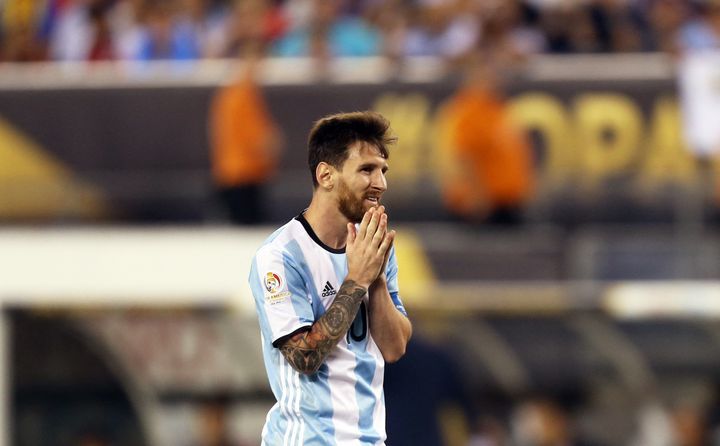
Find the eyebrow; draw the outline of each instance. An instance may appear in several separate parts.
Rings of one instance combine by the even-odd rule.
[[[357,169],[362,170],[366,168],[375,168],[379,166],[384,172],[388,172],[389,168],[387,164],[371,163],[363,163],[365,164],[361,164]]]

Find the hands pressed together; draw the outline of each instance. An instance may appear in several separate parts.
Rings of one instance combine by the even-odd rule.
[[[353,223],[348,223],[348,235],[346,247],[346,252],[348,267],[348,277],[367,289],[385,271],[390,251],[396,232],[388,229],[388,218],[383,205],[369,209],[364,215],[358,229]]]

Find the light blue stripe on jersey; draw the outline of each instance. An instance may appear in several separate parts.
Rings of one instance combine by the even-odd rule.
[[[297,241],[291,240],[286,246],[287,253],[283,255],[287,258],[288,255],[292,256],[301,272],[302,276],[311,282],[310,284],[304,283],[300,285],[310,290],[312,297],[312,301],[311,303],[315,320],[325,313],[325,309],[322,304],[318,291],[312,281],[312,276],[305,255]]]
[[[399,311],[408,318],[408,315],[401,300],[400,300],[399,296],[397,292],[391,292],[390,295],[395,307]]]
[[[292,240],[287,243],[283,257],[285,265],[292,264],[298,269],[301,276],[297,279],[312,277],[309,270],[305,256],[297,241]],[[301,283],[293,283],[299,289],[309,290],[311,292],[312,298],[311,302],[313,311],[313,320],[317,319],[318,315],[316,306],[316,302],[319,302],[319,297],[315,285],[308,287],[304,279]],[[304,308],[301,307],[301,303],[293,299],[293,305],[296,311],[303,311]]]
[[[289,423],[278,401],[273,407],[268,414],[263,434],[263,444],[272,445],[282,445],[283,433],[287,431],[289,427]],[[267,350],[269,343],[265,342],[263,347],[266,351],[264,356],[271,386],[274,395],[281,395],[284,390],[281,383],[277,365],[278,361],[276,355],[280,355],[279,350],[272,347],[269,348],[276,352],[268,352]],[[272,366],[268,366],[268,360],[277,363]]]
[[[386,272],[388,280],[388,290],[393,302],[395,306],[401,313],[407,317],[408,315],[399,296],[398,277],[398,270],[394,246],[391,251]]]
[[[335,428],[332,421],[333,413],[330,386],[328,380],[328,368],[326,364],[323,364],[314,376],[300,376],[302,382],[309,386],[305,394],[311,396],[316,406],[311,410],[304,412],[313,422],[307,424],[310,429],[306,429],[304,443],[309,445],[318,444],[330,446],[334,446]],[[320,422],[320,426],[315,425]]]
[[[395,250],[392,246],[386,270],[386,274],[388,281],[388,291],[391,293],[397,293],[399,289],[398,286],[398,270],[395,252]]]
[[[340,278],[344,278],[347,274],[347,260],[345,254],[331,254],[330,256],[336,276],[340,279]]]
[[[356,375],[362,376],[366,379],[358,379],[355,386],[357,403],[360,410],[359,414],[358,425],[360,432],[360,436],[359,440],[363,443],[374,444],[379,436],[379,434],[374,428],[374,420],[373,418],[376,401],[370,385],[373,379],[377,365],[372,357],[366,350],[368,340],[366,337],[362,351],[353,349],[357,358],[357,364],[355,370]]]

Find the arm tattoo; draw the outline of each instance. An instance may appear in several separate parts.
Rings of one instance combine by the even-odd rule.
[[[299,372],[307,374],[315,373],[320,367],[330,352],[345,334],[352,323],[358,311],[361,302],[368,290],[358,285],[352,280],[346,280],[340,288],[333,302],[324,315],[319,318],[311,327],[309,331],[298,333],[288,339],[279,349],[292,367]]]

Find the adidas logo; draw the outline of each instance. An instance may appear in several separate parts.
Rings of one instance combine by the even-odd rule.
[[[336,291],[330,283],[329,281],[326,283],[322,293],[322,297],[327,297],[332,296],[336,294]]]

